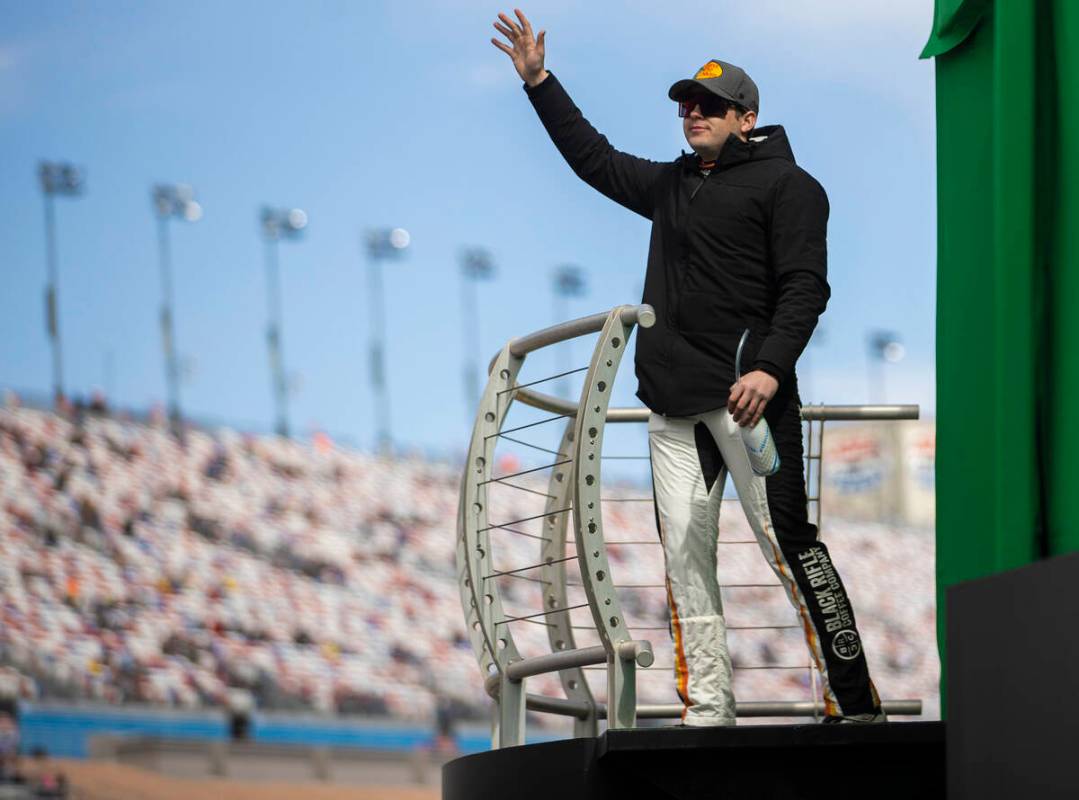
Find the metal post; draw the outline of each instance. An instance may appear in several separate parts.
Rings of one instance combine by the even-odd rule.
[[[45,296],[47,333],[52,346],[53,396],[55,403],[59,403],[63,396],[62,350],[58,314],[58,277],[54,198],[53,192],[47,186],[44,190],[46,241],[47,275],[48,283]]]
[[[463,374],[466,399],[466,408],[471,420],[472,412],[480,397],[480,374],[478,362],[480,343],[478,303],[478,281],[493,277],[494,265],[490,254],[483,248],[473,247],[464,251],[461,258],[462,294],[462,321],[464,341],[464,363]]]
[[[267,337],[272,383],[272,390],[276,407],[276,433],[284,438],[289,438],[289,430],[287,400],[287,389],[282,349],[283,349],[281,295],[278,255],[278,238],[276,234],[268,232],[265,238],[269,321],[267,332]]]
[[[158,214],[158,236],[160,268],[162,285],[162,304],[160,314],[160,321],[164,358],[169,422],[174,435],[180,436],[181,432],[180,387],[178,361],[176,355],[173,316],[173,295],[168,227],[168,217]]]
[[[288,389],[283,354],[283,322],[278,245],[280,238],[295,239],[300,237],[308,222],[308,217],[302,209],[274,208],[265,205],[260,212],[261,229],[265,240],[265,254],[267,274],[267,293],[269,312],[267,335],[273,393],[277,411],[276,433],[286,439],[289,435],[288,406]]]
[[[385,375],[385,351],[384,347],[385,325],[385,304],[381,272],[381,257],[377,249],[372,249],[369,253],[368,265],[369,295],[371,306],[371,333],[370,356],[371,379],[375,394],[377,435],[377,445],[380,452],[386,454],[392,450],[392,442],[389,393]]]
[[[817,497],[816,516],[815,521],[818,531],[818,538],[820,533],[822,522],[823,484],[823,445],[826,420],[819,421],[817,448],[818,455],[817,464],[816,486],[815,493]]]
[[[81,170],[72,164],[43,161],[38,165],[38,174],[44,197],[45,209],[47,286],[45,299],[46,305],[47,333],[52,343],[53,359],[53,389],[55,402],[59,403],[64,397],[61,340],[59,322],[58,297],[58,265],[55,222],[54,197],[58,194],[73,196],[81,194],[84,188],[84,179]]]
[[[635,727],[636,717],[636,660],[624,658],[616,651],[608,656],[607,674],[608,682],[608,729],[625,729]]]
[[[381,273],[383,261],[399,259],[411,241],[408,231],[402,228],[368,230],[366,237],[366,244],[368,260],[369,295],[371,306],[371,331],[370,362],[372,383],[375,393],[377,436],[378,450],[384,454],[392,452],[391,407],[386,369],[385,344],[386,331],[385,302]]]
[[[171,250],[169,234],[169,222],[172,217],[195,223],[202,217],[202,208],[194,199],[194,189],[186,184],[158,184],[153,187],[151,196],[158,223],[159,260],[162,289],[162,302],[160,314],[160,323],[165,369],[168,414],[171,430],[179,439],[182,435],[180,400],[180,388],[181,378],[175,343],[174,309]]]
[[[513,680],[503,671],[500,680],[500,685],[498,705],[499,712],[498,733],[498,744],[499,748],[521,745],[525,744],[526,700],[525,679]]]

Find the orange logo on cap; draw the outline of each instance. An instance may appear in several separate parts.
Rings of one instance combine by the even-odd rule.
[[[710,61],[700,68],[693,78],[698,79],[704,79],[720,77],[723,72],[721,65],[715,61]]]

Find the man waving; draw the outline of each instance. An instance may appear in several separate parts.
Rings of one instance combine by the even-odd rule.
[[[795,608],[809,648],[822,679],[826,723],[885,721],[878,696],[870,678],[851,604],[827,550],[807,517],[801,424],[795,365],[829,299],[826,264],[827,198],[819,183],[797,165],[782,126],[756,127],[759,101],[758,87],[742,69],[719,59],[709,60],[690,78],[675,82],[668,91],[682,119],[684,135],[694,154],[659,163],[618,151],[587,122],[553,74],[545,69],[545,31],[536,36],[526,16],[518,10],[514,19],[503,13],[493,25],[507,40],[491,42],[509,55],[548,134],[576,174],[595,189],[653,222],[643,300],[656,310],[656,325],[638,331],[635,368],[639,382],[638,397],[650,408],[649,433],[657,523],[664,551],[678,693],[684,703],[683,723],[692,726],[735,724],[732,672],[716,567],[719,509],[728,472],[762,551]],[[740,429],[757,425],[762,415],[772,429],[780,460],[779,470],[766,477],[753,472]],[[742,363],[750,368],[735,382],[735,355],[743,332],[749,329]]]

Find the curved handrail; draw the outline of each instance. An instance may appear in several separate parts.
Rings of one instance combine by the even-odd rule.
[[[508,347],[513,355],[522,357],[541,348],[600,331],[612,312],[603,312],[568,321],[510,340]],[[573,402],[531,389],[518,388],[515,393],[518,400],[532,407],[561,415],[572,416],[576,414],[577,405]],[[638,325],[645,328],[651,328],[657,319],[654,310],[648,303],[634,306],[622,306],[617,309],[621,322],[628,326]],[[623,416],[620,412],[630,411],[635,412],[644,411],[647,419],[647,409],[614,409],[615,417]],[[492,372],[498,353],[489,361],[488,372]],[[607,421],[640,421],[636,419],[613,419],[609,417]]]
[[[608,654],[608,728],[633,727],[636,717],[636,662],[624,654],[625,646],[632,641],[610,567],[604,535],[601,488],[602,449],[607,413],[615,380],[633,326],[622,315],[612,313],[605,323],[595,346],[580,397],[580,405],[574,424],[574,456],[573,507],[576,550],[582,582],[596,629]]]
[[[491,567],[487,494],[487,487],[491,478],[496,436],[509,409],[512,398],[505,395],[500,387],[514,382],[523,362],[522,358],[514,357],[506,346],[499,355],[480,402],[465,465],[458,511],[457,561],[461,577],[459,585],[463,607],[474,652],[485,675],[496,671],[503,674],[506,661],[520,658],[510,630],[496,631],[496,621],[505,617],[497,587],[488,587]]]
[[[594,314],[557,324],[511,340],[508,345],[511,353],[520,358],[538,349],[592,333],[600,331],[613,312],[617,311],[620,320],[627,326],[639,325],[646,328],[652,327],[656,319],[654,310],[650,305],[643,304],[634,306],[621,306],[611,311]]]
[[[493,524],[488,518],[488,487],[496,481],[493,474],[494,451],[506,414],[516,398],[526,391],[516,381],[527,355],[546,346],[598,331],[602,334],[588,374],[594,384],[599,348],[616,335],[614,347],[622,346],[635,325],[652,325],[656,317],[650,305],[622,306],[538,331],[509,341],[491,362],[487,384],[479,404],[463,474],[459,503],[457,553],[461,601],[473,647],[488,687],[498,686],[498,713],[493,730],[493,746],[505,746],[523,743],[525,709],[537,699],[524,693],[524,678],[519,665],[526,661],[560,673],[569,699],[549,698],[555,705],[597,708],[578,665],[583,652],[570,647],[538,662],[521,657],[508,624],[515,620],[504,613],[497,579],[506,573],[495,570],[491,556],[490,530],[508,527],[510,523]],[[550,527],[569,513],[571,487],[576,501],[578,479],[574,467],[580,456],[580,419],[564,437],[565,444],[572,444],[573,458],[561,458],[551,465],[565,481],[567,490],[560,493],[564,503],[548,503],[542,516]],[[599,653],[622,677],[620,687],[628,678],[631,692],[634,666],[651,664],[650,644],[607,636]],[[546,577],[558,580],[563,591],[546,599],[561,600],[561,608],[544,609],[543,615],[567,616],[565,630],[571,630],[564,598],[565,571],[556,569],[553,554],[545,552],[540,564]],[[612,384],[619,357],[606,360],[607,382]],[[636,700],[627,694],[629,702],[622,704],[633,714]],[[562,639],[563,647],[573,641],[568,635]],[[588,714],[593,730],[596,714]],[[589,584],[588,572],[584,572],[583,584]],[[621,618],[617,603],[611,609]],[[596,608],[592,619],[599,620]]]
[[[604,543],[600,471],[604,427],[607,422],[647,422],[650,410],[640,407],[609,408],[611,390],[632,326],[652,327],[655,311],[648,305],[624,306],[559,324],[510,340],[490,363],[487,382],[476,417],[462,481],[459,504],[457,552],[461,599],[472,644],[484,676],[485,689],[497,704],[492,745],[496,747],[523,743],[526,708],[575,717],[574,735],[594,735],[597,720],[607,718],[610,728],[633,726],[637,718],[664,718],[680,714],[681,706],[637,705],[635,668],[652,665],[651,643],[630,638],[612,577]],[[493,477],[494,450],[509,408],[515,400],[566,418],[567,425],[555,458],[543,514],[492,525],[487,516],[487,487],[510,476]],[[527,355],[545,347],[595,332],[599,333],[578,403],[519,386],[516,380]],[[543,518],[540,563],[502,573],[493,568],[489,531]],[[824,421],[918,419],[918,405],[811,405],[800,408],[802,420],[810,423],[809,461],[821,459],[812,448],[814,422],[822,437]],[[564,556],[570,512],[574,518],[575,555],[600,645],[577,648],[567,605],[565,562],[575,556]],[[503,611],[497,578],[534,567],[541,570],[543,612],[523,617],[507,617]],[[551,653],[524,659],[518,651],[508,622],[545,615]],[[740,716],[819,715],[819,702],[740,702]],[[524,680],[530,676],[558,672],[566,698],[525,693]],[[587,665],[607,663],[608,703],[597,703],[582,671]],[[921,713],[921,701],[884,701],[887,709],[899,714]]]

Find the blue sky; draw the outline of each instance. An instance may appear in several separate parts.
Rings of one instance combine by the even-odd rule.
[[[150,186],[159,181],[191,183],[206,213],[203,220],[172,228],[178,348],[192,368],[183,388],[185,412],[267,430],[274,418],[265,345],[266,287],[256,211],[264,203],[303,207],[311,219],[303,240],[282,243],[286,363],[300,383],[291,401],[294,430],[322,428],[370,447],[376,434],[366,358],[369,317],[360,233],[372,226],[403,226],[413,235],[407,256],[385,273],[395,437],[403,446],[450,454],[464,445],[470,417],[463,394],[459,251],[470,244],[489,247],[499,267],[496,281],[479,286],[484,360],[508,337],[551,324],[551,271],[562,262],[582,265],[590,291],[569,304],[574,316],[639,300],[649,225],[581,184],[561,160],[536,119],[507,57],[489,45],[496,3],[455,0],[411,2],[1,3],[0,48],[0,386],[47,393],[51,380],[42,296],[45,279],[43,211],[34,168],[40,158],[71,160],[87,169],[87,194],[58,204],[62,328],[69,391],[110,384],[119,405],[145,407],[165,397],[157,318],[160,289]],[[830,196],[830,305],[803,371],[807,402],[918,402],[929,415],[933,410],[935,230],[934,94],[932,64],[916,60],[932,19],[931,2],[553,2],[525,6],[535,25],[547,29],[548,62],[589,119],[621,149],[661,160],[677,156],[685,141],[666,88],[713,56],[745,66],[762,90],[761,124],[785,124],[799,162],[822,182]],[[888,367],[883,388],[867,385],[865,335],[871,327],[897,331],[908,349],[905,361]],[[533,379],[555,369],[556,357],[541,353],[525,371]],[[628,367],[616,390],[621,403],[631,403],[634,383]],[[587,347],[577,344],[573,356],[583,364]]]

